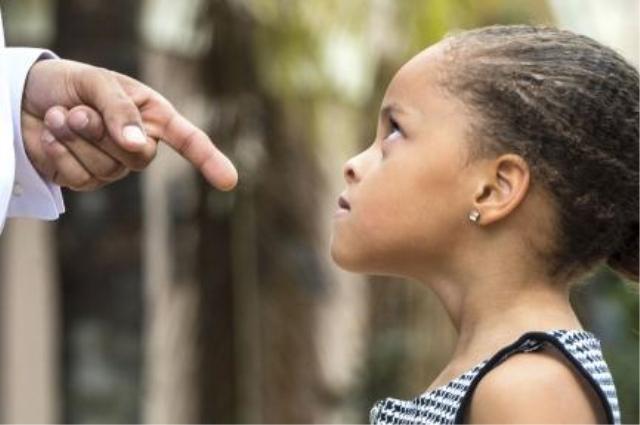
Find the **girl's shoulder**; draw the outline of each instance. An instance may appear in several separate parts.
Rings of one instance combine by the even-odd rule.
[[[492,369],[480,380],[470,401],[465,422],[476,423],[520,423],[524,422],[547,423],[604,423],[608,422],[605,408],[594,388],[576,368],[569,359],[553,345],[546,345],[533,352],[522,352],[515,356],[511,356]]]
[[[599,340],[590,332],[579,329],[560,329],[554,330],[526,332],[515,341],[499,350],[492,356],[445,385],[425,392],[412,400],[389,398],[378,401],[371,410],[371,424],[386,424],[407,423],[409,419],[416,423],[445,424],[462,423],[466,420],[494,423],[503,422],[559,422],[563,421],[620,423],[620,414],[615,387],[607,365],[602,354]],[[572,412],[585,413],[584,417],[572,416]]]
[[[558,329],[554,330],[526,332],[516,341],[496,353],[481,370],[461,403],[457,419],[469,418],[473,421],[486,420],[493,422],[507,421],[507,416],[511,417],[510,421],[518,421],[525,417],[536,422],[562,422],[567,421],[620,423],[620,414],[615,386],[602,352],[600,342],[593,333],[580,329]]]

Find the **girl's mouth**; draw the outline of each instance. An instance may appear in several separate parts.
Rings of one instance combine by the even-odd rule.
[[[349,214],[351,208],[349,203],[344,196],[340,196],[337,203],[338,207],[335,212],[334,217],[335,218]]]
[[[349,211],[351,208],[349,202],[343,197],[345,196],[340,196],[338,199],[338,206],[341,210],[342,209]]]

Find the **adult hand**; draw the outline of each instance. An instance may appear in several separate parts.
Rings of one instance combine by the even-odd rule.
[[[179,114],[163,96],[136,80],[111,71],[76,62],[64,60],[44,60],[36,63],[31,69],[27,80],[23,102],[23,125],[32,118],[43,121],[47,113],[47,127],[56,139],[60,133],[65,134],[70,141],[89,140],[97,142],[96,147],[119,160],[130,169],[143,169],[155,155],[157,140],[163,140],[198,168],[208,181],[220,190],[231,190],[237,182],[237,173],[232,163],[218,150],[205,133]],[[50,115],[56,112],[55,106],[62,106],[57,110],[68,118],[65,124],[55,129]],[[86,125],[86,119],[71,119],[87,113],[90,125]],[[85,107],[81,105],[93,107],[99,114]],[[105,120],[102,128],[100,118]],[[26,143],[27,151],[32,148]],[[101,128],[104,134],[99,138]],[[72,144],[66,143],[68,149]]]
[[[22,111],[22,134],[27,154],[32,164],[45,179],[77,191],[93,190],[120,179],[127,175],[131,169],[144,168],[146,159],[140,155],[128,152],[113,142],[105,133],[102,117],[94,110],[85,106],[78,106],[69,111],[65,107],[57,106],[47,110],[44,121]],[[78,128],[77,132],[72,131],[71,127]]]

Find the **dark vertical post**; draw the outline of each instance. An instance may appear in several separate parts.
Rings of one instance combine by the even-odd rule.
[[[59,222],[58,235],[63,321],[63,350],[64,422],[139,422],[140,413],[141,327],[142,314],[141,225],[141,200],[138,175],[131,175],[123,181],[96,192],[79,194],[66,191],[65,198],[68,211]],[[135,77],[138,71],[138,24],[141,2],[136,0],[58,0],[57,5],[57,33],[53,49],[63,57],[113,69]]]

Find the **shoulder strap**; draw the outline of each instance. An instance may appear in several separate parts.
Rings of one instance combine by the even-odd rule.
[[[573,365],[591,385],[596,392],[604,407],[608,423],[614,424],[613,412],[606,395],[600,386],[589,372],[584,367],[565,347],[556,337],[544,332],[527,332],[520,337],[517,341],[505,347],[492,356],[479,372],[471,383],[461,402],[460,407],[457,412],[454,423],[458,424],[463,423],[464,414],[471,400],[473,394],[480,380],[490,371],[511,355],[521,352],[535,351],[543,347],[545,341],[554,345]]]

